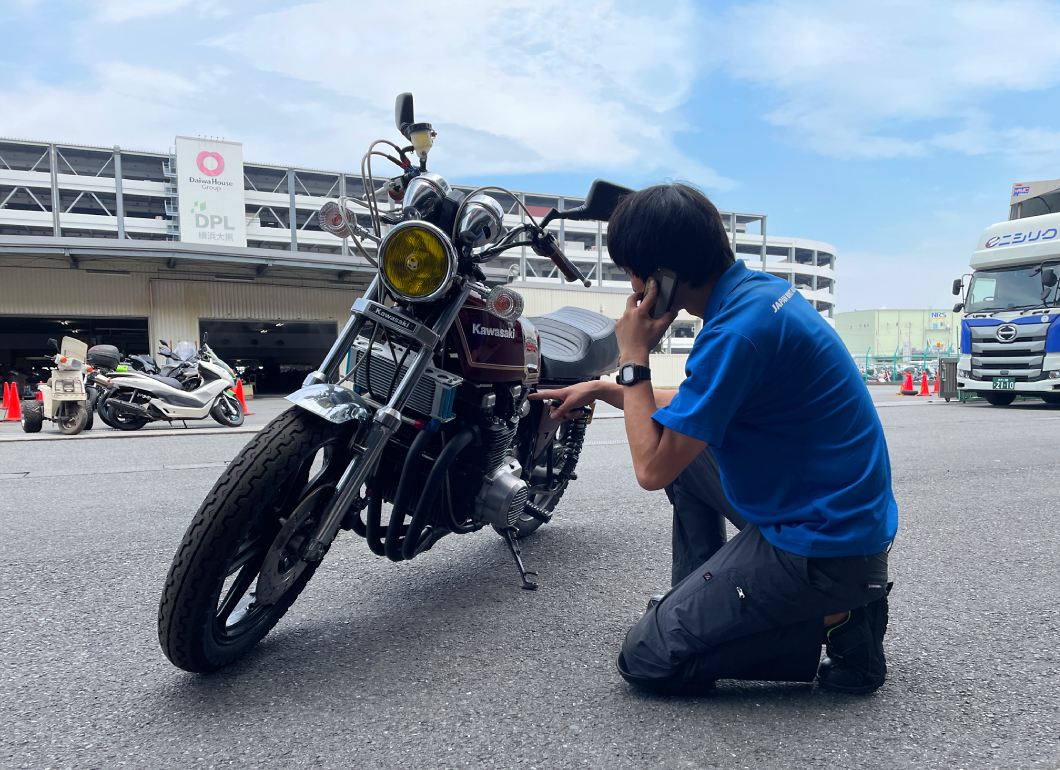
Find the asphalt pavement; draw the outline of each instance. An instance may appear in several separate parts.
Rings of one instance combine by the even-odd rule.
[[[654,697],[635,692],[616,673],[613,664],[626,629],[641,615],[647,597],[668,587],[670,512],[663,492],[643,492],[634,482],[622,420],[604,408],[589,430],[578,474],[552,522],[523,544],[523,559],[540,574],[538,592],[523,591],[503,542],[490,531],[445,539],[415,561],[395,565],[372,554],[354,533],[342,533],[309,587],[277,628],[244,660],[212,676],[177,671],[162,655],[156,637],[157,604],[171,557],[198,503],[250,435],[221,431],[183,435],[178,429],[122,440],[67,439],[0,442],[0,767],[59,768],[465,768],[1057,768],[1060,764],[1060,556],[1060,474],[1057,470],[1060,409],[1029,403],[1003,408],[907,398],[872,389],[888,438],[902,525],[892,555],[891,627],[886,640],[890,680],[870,696],[841,696],[804,684],[722,682],[715,693],[701,698]]]

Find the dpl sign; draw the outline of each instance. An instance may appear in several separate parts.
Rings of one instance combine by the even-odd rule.
[[[246,247],[246,234],[242,147],[240,143],[187,137],[176,137],[177,171],[181,242]]]

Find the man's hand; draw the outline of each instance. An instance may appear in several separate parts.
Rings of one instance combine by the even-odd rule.
[[[557,422],[561,422],[581,416],[583,407],[593,402],[599,397],[597,393],[597,382],[589,381],[560,389],[537,392],[529,395],[529,400],[541,400],[560,401],[560,405],[550,407],[550,417]]]
[[[615,331],[621,355],[621,362],[648,365],[650,351],[654,349],[664,335],[667,329],[677,316],[677,310],[672,310],[658,320],[651,319],[650,312],[658,295],[658,286],[655,280],[649,279],[645,287],[645,293],[634,293],[628,298],[624,315],[615,323]]]

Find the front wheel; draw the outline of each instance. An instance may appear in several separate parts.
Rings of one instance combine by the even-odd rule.
[[[991,405],[998,406],[1006,406],[1012,404],[1016,398],[1015,393],[1009,392],[998,392],[990,391],[985,393],[985,398]]]
[[[210,413],[214,420],[225,427],[237,427],[243,424],[245,415],[242,405],[234,396],[225,391],[219,395]]]
[[[1053,394],[1042,394],[1041,397],[1043,401],[1047,404],[1052,405],[1060,405],[1060,393]]]
[[[335,486],[351,459],[347,447],[352,424],[336,425],[295,407],[278,416],[251,441],[223,473],[193,519],[173,560],[159,606],[158,631],[162,651],[174,665],[191,672],[212,672],[244,655],[276,625],[314,574],[318,562],[305,562],[299,557],[334,493]]]
[[[88,423],[88,411],[85,404],[68,401],[60,404],[55,420],[59,432],[65,435],[76,435],[83,431]]]

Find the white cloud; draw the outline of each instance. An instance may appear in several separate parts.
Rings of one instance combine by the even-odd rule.
[[[137,19],[169,13],[191,4],[194,0],[103,0],[98,4],[97,13],[99,18],[103,21],[121,23]]]
[[[919,156],[940,148],[972,153],[995,152],[1018,154],[1050,152],[1057,158],[1055,133],[1029,131],[1013,145],[1007,132],[994,130],[981,119],[980,104],[1001,92],[1045,90],[1060,85],[1060,5],[1042,0],[950,0],[927,3],[910,0],[869,3],[770,0],[739,6],[709,23],[710,38],[719,42],[713,61],[731,75],[774,92],[781,102],[765,119],[791,132],[817,152],[841,158],[884,158]],[[959,131],[938,130],[939,120],[960,123]]]
[[[728,187],[731,183],[676,150],[672,138],[674,118],[666,113],[686,101],[695,78],[695,31],[690,4],[680,1],[664,11],[650,9],[642,13],[605,0],[583,4],[552,0],[498,4],[490,0],[467,0],[456,7],[423,0],[406,4],[398,27],[391,7],[329,0],[253,17],[245,26],[214,41],[216,45],[241,56],[253,67],[308,82],[333,94],[334,106],[318,103],[314,111],[331,121],[346,112],[360,112],[367,120],[346,125],[343,142],[365,147],[369,139],[392,135],[391,106],[398,91],[411,90],[416,96],[417,115],[443,129],[434,156],[465,173],[566,171],[621,169],[643,174],[681,174],[706,187]]]

